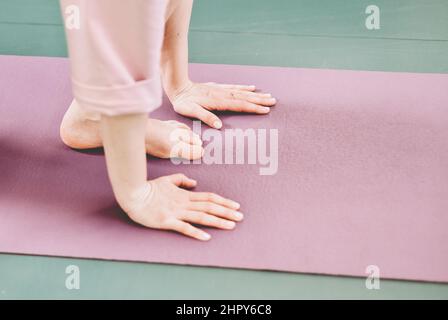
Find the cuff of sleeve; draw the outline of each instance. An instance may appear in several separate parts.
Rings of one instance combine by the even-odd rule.
[[[161,80],[157,78],[142,80],[129,85],[100,87],[92,86],[84,84],[72,79],[73,93],[75,98],[80,105],[86,110],[93,113],[98,113],[109,116],[113,116],[136,113],[148,113],[154,110],[160,106],[162,101]]]

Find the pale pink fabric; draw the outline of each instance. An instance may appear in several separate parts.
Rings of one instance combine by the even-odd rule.
[[[160,55],[164,30],[166,0],[61,0],[61,8],[65,24],[71,66],[73,91],[75,98],[86,111],[114,116],[122,114],[135,113],[147,113],[157,108],[161,103],[161,86],[159,68]],[[79,28],[73,26],[73,15],[79,12]]]

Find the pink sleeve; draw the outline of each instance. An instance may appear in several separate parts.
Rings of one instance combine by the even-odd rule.
[[[147,113],[157,108],[161,103],[161,84],[159,70],[160,54],[163,40],[166,4],[167,0],[61,0],[61,8],[64,20],[71,66],[73,93],[76,100],[86,111],[97,112],[111,116],[116,115],[134,113]]]

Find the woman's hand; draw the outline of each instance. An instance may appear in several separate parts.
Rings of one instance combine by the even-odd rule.
[[[122,205],[123,209],[127,212],[130,218],[141,225],[152,228],[177,231],[185,235],[199,240],[206,241],[212,237],[209,234],[191,224],[195,224],[222,229],[232,229],[236,226],[235,222],[242,220],[243,216],[238,210],[240,205],[233,201],[212,193],[200,192],[192,192],[181,188],[191,188],[196,186],[196,181],[187,177],[182,174],[173,174],[175,175],[165,176],[149,181],[141,188],[135,191],[126,203]]]
[[[184,116],[196,118],[202,121],[211,127],[218,129],[222,128],[222,122],[212,111],[226,111],[243,112],[261,114],[265,114],[269,113],[271,107],[276,104],[276,99],[267,93],[262,93],[254,92],[256,86],[219,84],[210,82],[208,83],[194,83],[190,81],[181,89],[168,91],[166,92],[176,112]]]

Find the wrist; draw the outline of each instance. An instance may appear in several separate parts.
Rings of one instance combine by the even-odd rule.
[[[164,90],[167,95],[170,99],[175,96],[187,86],[192,82],[189,78],[188,67],[188,56],[178,56],[174,54],[175,50],[172,48],[166,52],[162,52],[161,69],[161,77]]]
[[[193,84],[193,82],[187,77],[178,78],[166,77],[166,78],[162,76],[162,81],[164,90],[170,101],[172,101],[183,92],[188,88],[190,88]]]
[[[139,186],[125,190],[121,190],[120,192],[116,192],[115,195],[117,201],[120,206],[128,215],[131,219],[135,220],[144,207],[151,201],[154,189],[150,181],[146,181],[145,183]]]

